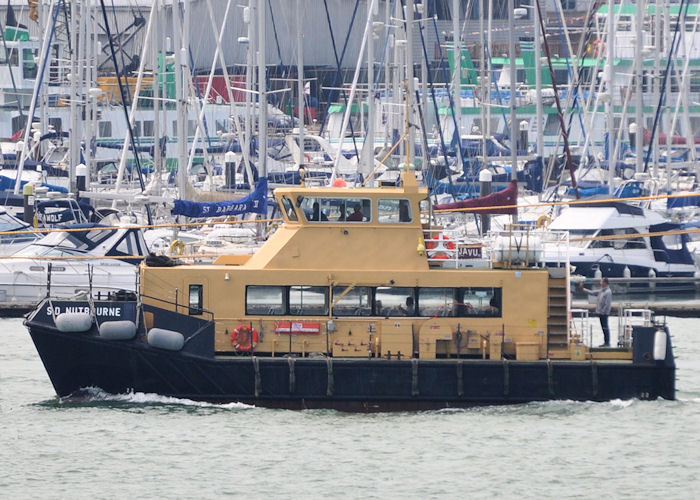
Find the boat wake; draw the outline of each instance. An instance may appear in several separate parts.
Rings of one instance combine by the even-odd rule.
[[[130,405],[173,406],[178,406],[192,408],[208,408],[228,410],[239,410],[254,409],[255,406],[235,402],[218,404],[214,403],[191,400],[191,399],[164,396],[152,393],[131,392],[123,394],[115,394],[109,393],[97,387],[86,387],[66,397],[60,399],[61,404],[74,405],[88,405],[104,403],[122,403]]]

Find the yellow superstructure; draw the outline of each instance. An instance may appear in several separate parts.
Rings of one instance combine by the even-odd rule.
[[[260,356],[325,354],[337,357],[418,357],[422,359],[457,357],[499,359],[503,356],[526,360],[587,355],[568,347],[568,278],[565,269],[526,268],[460,268],[458,255],[444,256],[441,249],[455,249],[453,242],[445,242],[428,223],[429,203],[427,190],[418,188],[413,174],[404,174],[402,188],[285,188],[274,191],[284,218],[284,223],[254,256],[221,256],[214,264],[170,267],[141,267],[141,289],[145,301],[163,307],[164,301],[171,303],[170,308],[196,315],[213,313],[216,324],[216,352],[221,355],[252,352]],[[241,348],[237,333],[243,325],[256,332],[249,349]]]

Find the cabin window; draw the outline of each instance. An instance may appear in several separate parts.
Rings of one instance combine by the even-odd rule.
[[[139,251],[136,243],[135,236],[134,232],[129,232],[116,247],[116,251],[124,255],[131,256],[139,255]]]
[[[500,317],[502,305],[502,288],[473,287],[455,288],[455,297],[456,297],[454,313],[455,317]]]
[[[28,115],[25,114],[21,115],[12,117],[12,129],[13,133],[25,128],[27,120],[27,116]]]
[[[9,60],[11,66],[18,66],[19,64],[18,49],[14,48],[8,48],[7,51],[7,60]]]
[[[416,316],[415,289],[411,287],[377,287],[375,293],[375,313],[379,316]]]
[[[328,315],[328,287],[320,286],[289,286],[289,314],[294,315],[313,316]]]
[[[372,316],[371,287],[352,287],[349,291],[347,286],[337,286],[333,288],[333,297],[334,303],[332,311],[334,316]]]
[[[99,135],[102,138],[107,137],[111,137],[112,135],[112,123],[109,121],[102,121],[98,123]]]
[[[298,221],[298,217],[293,205],[292,201],[286,197],[282,197],[281,204],[282,202],[282,210],[286,215],[288,220],[293,221]]]
[[[608,239],[602,239],[593,241],[590,246],[592,248],[613,248],[618,250],[623,249],[643,249],[648,248],[643,238],[633,236],[640,234],[630,227],[626,229],[607,229],[601,230],[597,236],[600,237],[615,237]],[[628,238],[624,238],[625,235],[632,235]]]
[[[60,118],[49,118],[49,124],[50,126],[55,132],[60,134],[62,130],[62,119]]]
[[[387,224],[411,223],[413,219],[410,202],[408,199],[380,199],[378,202],[378,219],[380,223]]]
[[[143,136],[146,137],[153,137],[154,135],[154,121],[152,120],[144,120],[143,123]]]
[[[36,78],[37,74],[37,65],[35,61],[35,57],[38,53],[38,51],[32,49],[28,49],[24,48],[23,51],[23,73],[25,79],[31,79]]]
[[[246,314],[251,315],[284,315],[286,311],[285,302],[286,293],[286,288],[282,286],[257,286],[251,285],[246,288]]]
[[[203,308],[203,285],[199,284],[194,285],[189,285],[189,315],[201,315]]]
[[[668,250],[682,250],[684,247],[683,236],[680,234],[668,234],[661,237],[663,244]]]
[[[300,205],[304,214],[306,220],[312,222],[345,222],[358,223],[371,221],[372,216],[371,211],[371,200],[363,198],[329,198],[307,197],[302,200]]]
[[[442,316],[450,317],[455,315],[456,303],[454,299],[454,288],[419,288],[418,295],[419,311],[418,315],[431,317]]]
[[[548,114],[547,117],[544,130],[543,131],[543,135],[558,135],[560,127],[560,122],[558,114]]]

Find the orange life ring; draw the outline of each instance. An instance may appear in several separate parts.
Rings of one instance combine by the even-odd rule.
[[[259,340],[258,332],[251,326],[246,324],[242,324],[235,328],[232,332],[230,337],[233,348],[239,352],[250,352],[257,344]]]
[[[427,253],[429,258],[445,260],[451,257],[447,254],[456,249],[455,243],[444,233],[437,233],[432,235],[431,239],[426,242]]]
[[[307,164],[311,163],[312,158],[310,154],[305,152],[304,155],[305,163]]]

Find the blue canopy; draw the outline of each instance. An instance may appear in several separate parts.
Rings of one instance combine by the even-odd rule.
[[[240,199],[236,200],[219,202],[198,202],[183,200],[175,200],[175,206],[171,213],[174,215],[182,215],[194,218],[200,218],[224,216],[252,213],[267,214],[267,178],[260,178],[254,191],[248,195]]]
[[[0,191],[13,190],[15,186],[15,179],[5,176],[0,176]],[[50,191],[54,191],[64,193],[68,193],[68,189],[64,187],[50,184],[46,183],[41,183],[41,186],[47,187]],[[20,187],[22,187],[29,181],[20,181]]]

